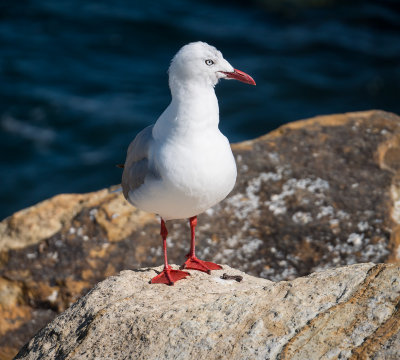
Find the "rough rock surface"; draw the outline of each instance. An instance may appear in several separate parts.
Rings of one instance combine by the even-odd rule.
[[[277,281],[292,279],[315,271],[337,266],[362,262],[397,262],[400,258],[400,117],[380,110],[318,117],[288,124],[260,138],[233,146],[238,166],[238,181],[232,194],[223,202],[199,217],[197,249],[199,257],[221,263],[226,263],[250,274]],[[95,283],[122,270],[162,264],[162,253],[158,221],[156,217],[133,208],[123,198],[121,193],[106,189],[94,193],[60,195],[14,214],[0,223],[0,359],[10,359],[33,334],[90,289]],[[170,236],[168,242],[170,262],[182,263],[189,247],[189,231],[186,222],[178,221],[168,224]]]
[[[250,276],[228,267],[209,275],[194,271],[188,279],[180,281],[173,287],[162,285],[151,285],[147,282],[155,273],[154,269],[127,270],[102,282],[36,335],[18,354],[17,359],[240,359],[338,359],[359,358],[398,359],[400,355],[400,290],[399,267],[392,265],[376,265],[369,263],[323,271],[294,281],[274,283],[268,280]],[[231,275],[243,275],[243,281],[223,280],[219,277],[225,272]]]

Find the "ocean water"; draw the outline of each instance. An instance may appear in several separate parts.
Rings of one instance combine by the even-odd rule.
[[[58,193],[92,191],[119,183],[122,170],[114,166],[124,161],[127,146],[140,129],[154,122],[170,101],[166,72],[171,58],[183,44],[199,40],[215,45],[234,66],[252,75],[258,84],[254,87],[232,81],[221,82],[216,89],[220,104],[221,129],[232,142],[254,138],[288,122],[316,115],[370,109],[375,108],[400,113],[400,14],[398,1],[295,1],[261,0],[255,1],[155,0],[151,2],[126,0],[21,0],[0,3],[0,155],[1,159],[0,218]]]

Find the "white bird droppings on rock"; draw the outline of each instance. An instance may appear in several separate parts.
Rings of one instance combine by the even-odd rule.
[[[354,245],[355,246],[360,247],[362,244],[364,237],[364,235],[362,234],[352,233],[347,240],[347,242]]]
[[[312,221],[313,219],[310,213],[306,213],[301,211],[297,211],[292,217],[292,220],[296,223],[305,225],[306,224]]]

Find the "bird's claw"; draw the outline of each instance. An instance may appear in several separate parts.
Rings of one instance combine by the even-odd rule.
[[[187,256],[188,258],[185,262],[181,267],[183,269],[189,269],[196,270],[208,273],[209,275],[211,272],[211,270],[221,270],[222,268],[221,266],[212,262],[205,261],[201,260],[194,256]]]
[[[187,277],[191,275],[187,272],[179,270],[174,270],[169,267],[170,268],[164,268],[164,270],[159,274],[150,280],[150,283],[153,284],[159,283],[160,284],[164,284],[172,286],[176,282]]]

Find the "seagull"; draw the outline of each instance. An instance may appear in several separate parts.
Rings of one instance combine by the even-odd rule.
[[[172,285],[177,281],[185,278],[190,274],[185,271],[173,269],[168,263],[166,242],[168,233],[165,221],[177,219],[189,219],[191,234],[190,250],[181,269],[192,269],[209,273],[213,270],[223,269],[220,265],[198,259],[195,254],[195,231],[198,215],[223,200],[231,191],[235,184],[237,173],[236,165],[228,139],[219,131],[219,107],[214,88],[220,79],[235,79],[248,84],[256,85],[252,77],[245,73],[232,67],[219,50],[201,41],[190,43],[182,47],[173,58],[168,71],[169,77],[169,85],[172,97],[171,102],[155,123],[142,130],[129,145],[122,178],[122,186],[124,197],[135,207],[148,212],[158,214],[161,219],[161,235],[163,242],[164,270],[149,282]]]

